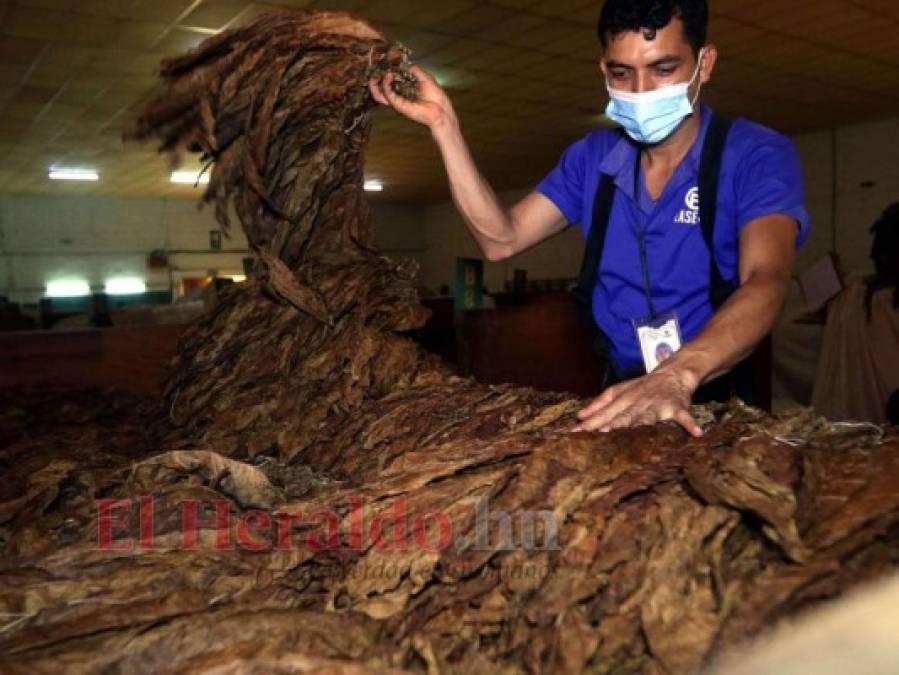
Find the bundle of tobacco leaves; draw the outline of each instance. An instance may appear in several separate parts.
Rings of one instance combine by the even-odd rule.
[[[231,200],[259,261],[253,280],[225,290],[219,304],[184,333],[163,397],[138,399],[111,391],[5,394],[0,402],[0,667],[3,672],[163,672],[694,673],[718,654],[785,618],[895,569],[899,554],[899,433],[871,426],[828,423],[802,411],[778,419],[739,405],[697,408],[707,432],[697,440],[668,424],[609,433],[570,433],[580,399],[513,386],[487,386],[454,375],[401,334],[427,319],[413,292],[415,271],[379,256],[362,190],[362,160],[374,106],[364,84],[388,70],[405,73],[408,55],[362,22],[344,14],[297,11],[266,15],[164,65],[166,87],[135,122],[135,136],[162,139],[163,149],[202,152],[212,161],[209,194],[223,219]]]

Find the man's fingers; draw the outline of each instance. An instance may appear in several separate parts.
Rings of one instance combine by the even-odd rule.
[[[393,88],[394,82],[397,80],[393,72],[387,72],[382,82],[383,90],[387,98],[392,104],[401,103],[406,103],[407,100],[395,92]]]
[[[612,421],[631,406],[631,402],[625,396],[620,396],[583,421],[583,426],[588,430],[608,430]]]
[[[577,418],[583,420],[592,416],[615,400],[618,390],[614,387],[610,387],[603,392],[600,396],[594,399],[586,406],[577,413]]]
[[[392,85],[394,79],[392,73],[387,72],[381,80],[380,87],[381,92],[385,99],[393,106],[395,96],[397,95],[393,92]]]
[[[645,409],[638,415],[634,418],[634,426],[643,425],[652,425],[663,419],[654,409],[648,408],[650,409]]]
[[[666,404],[658,410],[657,417],[658,415],[658,421],[662,422],[665,421],[674,420],[678,408],[674,406]]]
[[[675,408],[666,406],[659,411],[658,421],[664,421],[671,420],[675,421],[683,427],[687,432],[696,437],[702,436],[703,433],[701,428],[686,408]]]
[[[417,64],[412,64],[408,71],[415,76],[417,80],[421,81],[425,81],[430,83],[436,85],[438,84],[436,80],[430,73],[426,71]]]
[[[597,412],[592,421],[600,427],[604,427],[609,426],[612,420],[626,412],[633,418],[633,408],[640,403],[640,399],[635,397],[635,390],[625,385],[617,390],[614,400]],[[639,396],[639,389],[636,389],[636,396]]]
[[[406,108],[409,104],[407,101],[393,92],[389,84],[382,81],[378,87],[378,94],[376,98],[379,102],[397,112],[404,114],[407,112]]]
[[[376,102],[380,104],[385,106],[389,105],[387,101],[384,97],[380,90],[380,83],[376,80],[369,80],[369,89],[372,96]]]
[[[605,425],[607,429],[631,428],[632,427],[653,425],[660,421],[660,414],[652,407],[643,407],[642,402],[638,400]]]
[[[370,80],[370,88],[372,95],[378,103],[391,108],[391,104],[387,97],[384,80],[383,78],[379,80]]]
[[[395,92],[392,87],[395,77],[393,74],[388,72],[382,81],[381,90],[389,105],[402,114],[409,116],[415,108],[416,104],[404,98]]]
[[[578,431],[593,431],[600,430],[602,425],[598,424],[598,415],[594,415],[593,417],[589,417],[581,421],[580,425],[575,429]]]
[[[631,426],[633,423],[633,419],[629,414],[625,413],[616,416],[611,422],[601,425],[598,422],[599,417],[597,415],[582,422],[575,427],[573,431],[600,431],[604,432]]]
[[[702,429],[690,413],[685,409],[679,409],[674,415],[674,420],[681,424],[688,433],[695,437],[701,437],[703,433]]]
[[[628,410],[617,415],[605,426],[610,429],[618,429],[630,427],[634,425],[634,419]]]

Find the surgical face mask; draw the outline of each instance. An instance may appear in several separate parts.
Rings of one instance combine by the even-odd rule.
[[[647,92],[633,93],[613,89],[607,84],[610,100],[605,112],[607,117],[620,124],[632,139],[642,144],[657,144],[669,137],[686,117],[692,113],[700,92],[690,101],[688,90],[699,74],[703,51],[700,51],[696,69],[689,81],[662,87]]]

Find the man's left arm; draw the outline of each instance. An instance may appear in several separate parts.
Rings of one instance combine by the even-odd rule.
[[[773,214],[754,219],[743,228],[739,242],[739,272],[741,285],[718,311],[699,335],[651,373],[641,378],[611,387],[578,413],[579,423],[577,430],[607,430],[674,419],[696,437],[703,433],[690,412],[691,396],[700,385],[724,373],[750,354],[755,347],[772,329],[783,304],[792,274],[798,229],[796,220],[786,215]]]

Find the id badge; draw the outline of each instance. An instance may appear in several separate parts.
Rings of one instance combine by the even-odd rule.
[[[671,312],[659,316],[654,319],[645,319],[635,320],[633,323],[643,359],[646,373],[652,372],[664,361],[680,350],[682,343],[679,321],[675,313]]]

